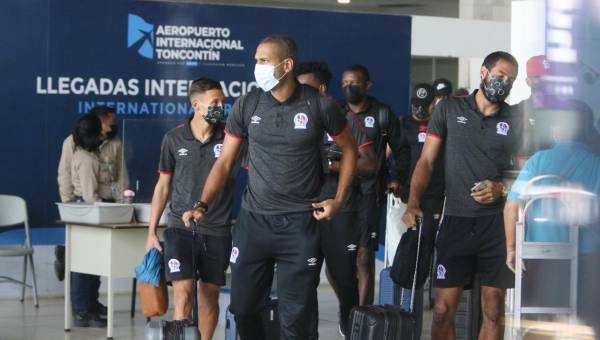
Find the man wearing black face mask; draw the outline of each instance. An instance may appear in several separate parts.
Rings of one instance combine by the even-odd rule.
[[[398,163],[398,176],[393,176],[401,182],[400,191],[400,197],[403,203],[407,204],[410,190],[410,181],[417,162],[421,154],[426,138],[426,131],[431,118],[431,114],[437,102],[434,87],[428,84],[422,83],[414,86],[411,102],[411,115],[400,117],[401,140],[400,159]],[[433,252],[433,243],[443,208],[444,190],[443,154],[436,161],[430,183],[421,200],[421,205],[423,212],[422,226],[423,230],[423,244],[427,246],[429,252]],[[423,313],[422,299],[415,299],[415,313]],[[420,334],[422,327],[422,314],[417,314],[418,334]],[[422,294],[422,290],[418,290],[416,294]],[[431,265],[423,263],[424,266]]]
[[[427,136],[426,131],[431,118],[431,114],[436,104],[435,91],[433,87],[428,84],[418,84],[414,87],[414,91],[411,100],[411,115],[400,118],[400,126],[402,138],[400,155],[403,161],[399,165],[399,178],[402,184],[400,199],[405,203],[408,202],[410,187],[410,180],[422,151]],[[444,180],[443,155],[436,160],[428,188],[423,195],[421,203],[424,215],[423,224],[424,236],[428,238],[429,244],[433,244],[432,243],[442,211],[444,192]]]
[[[412,177],[408,205],[403,220],[408,226],[415,226],[416,217],[423,217],[422,199],[431,179],[436,160],[443,149],[446,156],[444,162],[446,193],[445,213],[436,241],[437,259],[435,285],[435,304],[432,329],[432,340],[454,338],[454,317],[464,286],[472,284],[473,275],[478,275],[482,288],[483,324],[479,335],[480,339],[502,339],[504,327],[503,323],[505,290],[514,286],[514,277],[505,265],[506,253],[506,244],[503,226],[503,211],[505,191],[502,181],[503,171],[510,168],[511,158],[518,148],[521,135],[520,119],[504,101],[509,94],[518,70],[518,64],[513,56],[505,52],[494,52],[485,58],[480,73],[482,79],[480,89],[467,97],[451,97],[437,104],[428,127],[426,140]]]
[[[388,144],[394,153],[398,153],[400,141],[400,131],[398,127],[398,119],[388,106],[378,101],[373,97],[368,96],[368,91],[372,84],[369,73],[366,67],[362,65],[353,65],[346,68],[342,75],[342,89],[345,99],[342,103],[345,111],[356,115],[362,122],[366,130],[368,140],[373,141],[377,158],[377,171],[373,175],[363,177],[361,185],[362,196],[359,206],[359,224],[361,228],[361,234],[357,256],[357,271],[359,282],[359,289],[360,305],[372,304],[374,295],[374,252],[378,246],[377,233],[381,206],[384,199],[384,193],[386,185],[385,180],[387,174],[386,161],[386,151]]]
[[[192,305],[192,279],[199,279],[192,271],[192,256],[196,256],[196,262],[201,282],[199,286],[199,323],[202,339],[212,339],[219,315],[219,288],[225,284],[225,274],[231,249],[231,212],[235,172],[227,179],[226,183],[203,222],[195,226],[197,232],[195,249],[196,254],[192,255],[192,234],[183,224],[181,216],[184,212],[193,208],[204,187],[209,172],[212,166],[220,156],[225,134],[222,122],[224,118],[223,112],[224,94],[218,81],[206,78],[199,78],[190,83],[189,98],[194,110],[194,116],[187,122],[167,132],[163,140],[159,168],[159,178],[154,191],[146,249],[156,248],[162,250],[156,231],[157,226],[171,192],[170,199],[170,213],[168,217],[168,227],[165,232],[164,255],[166,280],[172,282],[174,294],[174,320],[190,320]]]

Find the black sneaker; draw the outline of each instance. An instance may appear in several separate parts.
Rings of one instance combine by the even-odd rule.
[[[61,282],[64,280],[65,272],[65,247],[58,244],[55,248],[55,255],[54,268],[55,274],[59,282]]]
[[[106,327],[107,323],[106,319],[101,318],[98,314],[86,312],[81,312],[73,314],[73,322],[75,327],[89,327],[102,328]]]
[[[91,308],[92,312],[99,315],[101,317],[106,318],[107,316],[107,307],[98,301],[97,300]]]
[[[338,331],[341,338],[344,339],[346,338],[346,335],[342,328],[342,324],[340,323],[338,326]]]

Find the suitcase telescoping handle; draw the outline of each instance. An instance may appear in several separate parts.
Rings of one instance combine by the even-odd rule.
[[[421,243],[422,235],[422,219],[419,217],[416,218],[416,223],[415,227],[418,232],[417,250],[415,258],[415,266],[413,279],[411,293],[409,312],[413,314],[414,306],[414,302],[416,286],[418,270],[419,259]],[[405,290],[402,289],[401,301],[404,301],[404,294]]]
[[[196,235],[196,225],[195,221],[192,224],[192,245],[191,249],[192,255],[192,273],[193,271],[192,280],[192,294],[193,298],[192,321],[197,328],[199,324],[198,321],[198,303],[197,280],[196,275],[197,271],[196,264],[196,255],[195,251]]]

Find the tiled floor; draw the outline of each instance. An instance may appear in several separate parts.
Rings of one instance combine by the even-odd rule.
[[[17,300],[0,300],[0,340],[18,340],[25,339],[29,340],[80,339],[84,340],[93,339],[106,339],[106,329],[80,328],[74,328],[68,333],[63,332],[64,316],[64,306],[62,298],[45,298],[40,301],[39,309],[34,308],[32,300],[26,300],[23,304]],[[130,301],[130,296],[124,295],[117,295],[115,299],[115,326],[114,331],[115,339],[143,339],[143,332],[145,320],[138,308],[134,319],[130,319],[129,313]],[[329,285],[320,285],[319,290],[319,300],[320,314],[319,331],[320,339],[330,340],[339,339],[337,327],[337,306],[335,297]],[[229,302],[229,294],[221,294],[220,302],[221,310],[221,316],[214,340],[224,339],[224,311]],[[429,340],[430,313],[426,312],[424,316],[424,336],[420,339]],[[105,301],[104,296],[100,299]]]

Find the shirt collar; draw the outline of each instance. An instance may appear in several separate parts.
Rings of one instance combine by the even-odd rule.
[[[280,105],[287,105],[295,101],[300,95],[303,90],[303,86],[307,86],[308,85],[303,85],[296,81],[295,82],[296,86],[291,96],[283,102],[279,102],[275,97],[274,98],[270,91],[265,93],[271,102]]]
[[[364,110],[354,113],[357,115],[361,115],[366,114],[370,112],[372,108],[374,100],[374,98],[370,96],[367,96],[366,102],[367,104]],[[346,101],[344,107],[347,112],[351,112],[351,110],[348,103]]]
[[[495,113],[491,115],[487,116],[483,115],[478,109],[476,101],[476,95],[479,90],[480,89],[475,89],[467,98],[467,102],[470,108],[471,109],[475,112],[482,118],[501,117],[505,115],[506,115],[509,110],[509,105],[504,102],[500,103],[500,105],[499,110]]]
[[[206,143],[213,141],[211,140],[222,138],[224,137],[223,126],[222,124],[217,124],[219,125],[214,126],[213,132],[209,138],[203,143]],[[191,121],[193,117],[192,117],[185,122],[183,128],[183,137],[188,140],[190,140],[197,141],[191,130]]]

